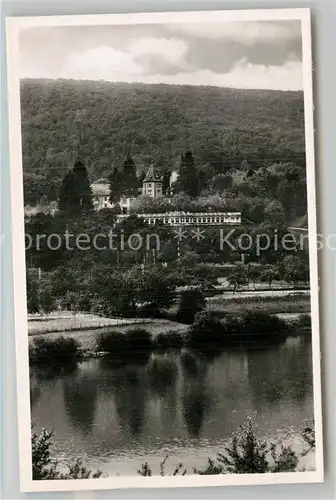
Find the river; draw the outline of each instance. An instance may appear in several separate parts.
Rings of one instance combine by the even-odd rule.
[[[81,362],[77,367],[57,373],[31,367],[31,395],[32,419],[38,430],[44,427],[55,430],[53,456],[62,464],[73,461],[79,456],[90,468],[102,470],[107,475],[135,475],[143,462],[148,461],[155,473],[160,473],[159,463],[168,453],[167,472],[182,461],[191,473],[194,467],[201,467],[228,443],[230,436],[251,412],[256,412],[257,429],[260,436],[277,440],[288,434],[291,428],[298,428],[304,419],[313,418],[313,401],[311,339],[306,337],[287,338],[283,344],[261,348],[229,348],[215,357],[195,355],[189,352],[161,354],[151,354],[149,358],[121,364],[107,359],[92,359]],[[291,444],[300,452],[302,444],[296,436]],[[309,468],[315,467],[310,459]]]

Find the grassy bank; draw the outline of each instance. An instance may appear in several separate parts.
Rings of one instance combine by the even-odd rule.
[[[184,347],[189,347],[197,350],[222,349],[233,343],[262,343],[272,341],[283,341],[289,335],[299,334],[303,330],[310,331],[310,316],[304,315],[294,321],[286,321],[276,316],[264,313],[244,311],[240,314],[219,315],[208,311],[202,311],[196,318],[194,323],[190,326],[163,320],[156,320],[156,325],[150,324],[151,328],[135,327],[117,328],[94,332],[90,331],[77,334],[73,332],[65,335],[51,334],[36,335],[30,338],[29,354],[31,363],[39,363],[77,360],[80,356],[97,355],[112,355],[118,357],[158,350],[180,349]]]
[[[243,309],[252,312],[263,312],[271,314],[288,313],[310,313],[310,296],[306,294],[295,294],[278,297],[264,297],[260,296],[246,297],[231,297],[225,298],[225,295],[219,295],[207,300],[207,309],[211,311],[220,311],[228,313],[238,313]]]

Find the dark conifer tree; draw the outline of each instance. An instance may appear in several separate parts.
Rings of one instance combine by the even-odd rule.
[[[162,189],[163,195],[169,195],[170,193],[170,180],[171,174],[169,170],[168,169],[164,169],[162,177]]]
[[[179,190],[184,192],[190,196],[194,197],[198,196],[199,192],[199,181],[197,172],[193,156],[191,151],[187,151],[186,153],[181,155],[181,160],[179,170],[179,180],[178,178],[179,186]]]
[[[124,186],[123,183],[123,176],[119,169],[115,168],[112,172],[109,177],[110,197],[110,203],[115,204],[113,203],[119,202],[120,199],[123,193]]]
[[[59,208],[60,212],[67,213],[71,213],[74,209],[76,212],[76,208],[80,206],[80,201],[77,192],[75,188],[75,177],[72,169],[65,174],[62,180],[59,193]]]
[[[124,162],[123,169],[123,188],[124,186],[123,194],[127,196],[133,196],[137,195],[138,189],[138,182],[136,172],[136,168],[135,163],[131,155],[127,154]]]
[[[60,211],[75,215],[83,212],[87,212],[93,209],[92,193],[86,167],[78,160],[77,160],[72,170],[68,171],[65,175],[60,186],[59,199],[59,207]]]
[[[77,196],[79,200],[80,212],[86,212],[91,211],[93,208],[92,191],[90,185],[90,181],[88,175],[87,170],[83,163],[79,160],[77,160],[74,166],[73,171],[75,178],[75,187],[77,192]]]

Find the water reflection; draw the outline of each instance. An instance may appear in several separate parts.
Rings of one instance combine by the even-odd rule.
[[[63,387],[64,405],[66,412],[73,427],[80,430],[85,435],[90,433],[94,424],[98,390],[97,381],[92,379],[85,374],[80,373],[75,377],[63,379]]]
[[[162,460],[164,448],[171,454],[176,450],[192,447],[192,454],[200,446],[199,454],[207,442],[206,457],[242,423],[248,413],[257,410],[259,422],[264,432],[271,434],[288,425],[299,426],[304,418],[312,418],[312,390],[311,345],[306,339],[290,339],[281,345],[262,348],[227,348],[224,352],[211,355],[184,350],[179,353],[153,353],[145,357],[125,360],[107,359],[93,359],[62,370],[31,368],[31,400],[33,420],[41,427],[53,428],[55,432],[55,448],[60,455],[71,458],[80,452],[98,462],[104,459],[113,463],[113,457],[155,456]],[[128,473],[134,474],[137,470],[130,466]]]
[[[149,388],[159,397],[165,397],[169,391],[173,390],[175,386],[178,375],[178,367],[176,357],[171,355],[153,355],[146,372]]]
[[[204,357],[191,352],[186,351],[181,353],[181,362],[183,378],[182,393],[183,416],[188,433],[190,437],[196,438],[200,437],[206,415],[210,413],[212,402],[211,395],[207,383],[207,374],[210,363]]]

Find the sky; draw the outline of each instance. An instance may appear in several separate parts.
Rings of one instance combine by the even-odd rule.
[[[224,87],[259,89],[299,90],[303,89],[302,72],[302,51],[301,30],[300,21],[252,21],[248,22],[205,23],[109,26],[78,26],[43,27],[24,29],[20,35],[20,78],[53,78],[104,80],[118,82],[165,83],[172,84],[205,85]]]

